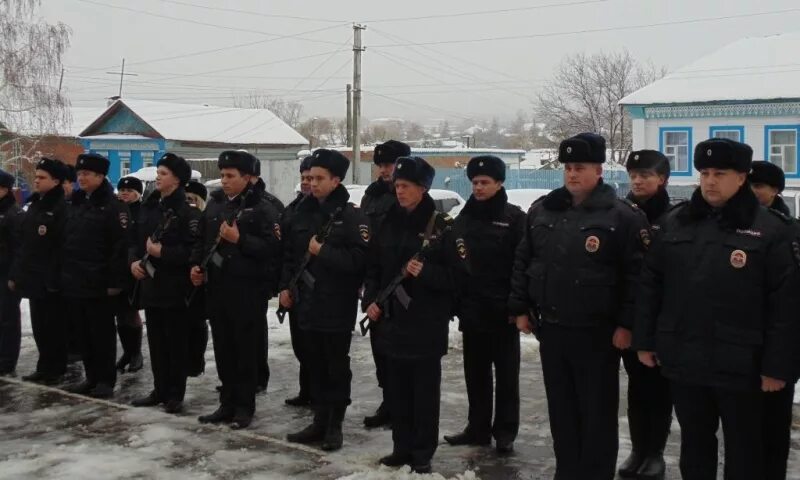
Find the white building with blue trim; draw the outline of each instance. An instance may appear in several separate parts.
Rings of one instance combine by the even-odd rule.
[[[797,161],[800,148],[800,65],[797,60],[800,49],[800,32],[739,40],[678,70],[622,99],[620,103],[632,117],[633,149],[657,149],[669,158],[673,169],[670,183],[676,185],[697,183],[697,174],[693,166],[694,146],[709,137],[725,137],[748,143],[754,149],[754,159],[774,162],[785,170],[788,186],[800,187],[800,168]]]

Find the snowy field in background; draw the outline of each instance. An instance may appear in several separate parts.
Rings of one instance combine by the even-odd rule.
[[[119,377],[115,398],[107,402],[66,394],[55,389],[26,384],[15,380],[0,383],[0,479],[185,479],[305,479],[398,480],[423,478],[464,480],[481,479],[551,479],[555,470],[536,340],[530,336],[523,336],[521,373],[522,421],[514,455],[498,459],[491,448],[449,447],[442,441],[433,460],[434,476],[410,474],[407,467],[398,470],[378,466],[378,459],[391,451],[391,431],[383,429],[365,430],[361,423],[364,416],[373,412],[379,401],[368,339],[355,334],[351,351],[353,375],[352,391],[353,405],[348,409],[344,429],[344,449],[330,454],[313,448],[285,443],[285,434],[303,427],[311,420],[311,411],[284,406],[283,400],[297,393],[297,368],[291,348],[288,325],[280,325],[271,310],[269,321],[271,377],[268,392],[257,397],[257,414],[252,426],[244,431],[197,424],[196,416],[216,409],[216,375],[210,343],[205,376],[189,379],[184,414],[171,417],[158,409],[128,407],[129,399],[149,392],[151,379],[148,361],[144,371]],[[450,354],[444,357],[440,436],[463,429],[467,411],[460,338],[456,323],[451,323]],[[22,376],[32,370],[36,356],[26,307],[24,303],[23,351],[18,372]],[[678,427],[675,421],[667,450],[668,479],[677,480]],[[620,409],[620,459],[629,453],[624,393],[626,377],[621,373],[622,397]],[[794,432],[790,472],[791,479],[800,480],[800,461],[797,454],[799,432]],[[72,365],[69,374],[75,380],[81,376],[81,367]]]

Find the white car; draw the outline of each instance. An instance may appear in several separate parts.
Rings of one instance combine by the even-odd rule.
[[[508,202],[521,208],[524,212],[528,211],[530,207],[535,201],[551,192],[551,190],[545,189],[510,189],[505,191],[508,197]]]

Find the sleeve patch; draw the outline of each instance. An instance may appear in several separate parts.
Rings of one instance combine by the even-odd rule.
[[[282,235],[281,228],[279,223],[274,223],[273,227],[273,231],[274,235],[279,241],[282,240]]]
[[[639,233],[640,235],[641,241],[645,248],[649,248],[651,241],[650,232],[646,229],[641,229]]]
[[[455,243],[456,245],[456,251],[458,255],[462,260],[466,260],[467,256],[467,250],[465,242],[462,238],[458,238]]]
[[[361,238],[364,242],[369,242],[370,237],[369,228],[367,225],[359,225],[359,234]]]
[[[125,212],[120,212],[119,215],[119,222],[121,226],[123,229],[127,229],[129,222],[129,218],[127,213]]]

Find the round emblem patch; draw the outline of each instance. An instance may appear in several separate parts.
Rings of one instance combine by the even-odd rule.
[[[567,146],[569,147],[566,148],[566,152],[569,154],[573,153],[572,152],[572,147]]]
[[[710,149],[708,149],[706,153],[707,153],[707,156],[711,157],[713,153],[714,152]]]
[[[598,251],[600,247],[600,239],[596,236],[590,236],[586,238],[585,247],[586,251],[590,253],[594,253]]]
[[[731,254],[730,258],[730,262],[733,267],[738,269],[742,268],[746,265],[747,261],[747,255],[745,251],[739,250],[734,250]]]
[[[42,236],[46,235],[47,231],[47,226],[45,225],[40,225],[38,228],[38,233],[41,237]]]

